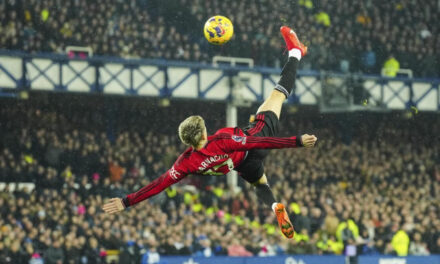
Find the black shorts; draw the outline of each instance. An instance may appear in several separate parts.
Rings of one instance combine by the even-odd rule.
[[[265,158],[269,153],[270,150],[264,149],[254,149],[249,151],[244,161],[238,166],[235,169],[241,177],[250,183],[256,182],[263,176],[264,172],[264,167],[263,162]],[[271,111],[266,111],[257,113],[254,121],[250,123],[246,128],[242,128],[243,132],[247,135],[261,137],[272,137],[277,135],[279,130],[279,121],[275,113]]]

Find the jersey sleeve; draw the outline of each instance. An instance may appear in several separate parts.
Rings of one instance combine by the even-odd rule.
[[[128,194],[123,200],[124,206],[127,207],[134,205],[159,193],[168,187],[178,182],[186,176],[187,174],[175,164],[173,167],[159,177],[154,180],[150,183],[134,193]]]
[[[221,135],[223,142],[224,151],[228,152],[237,151],[244,151],[254,149],[274,149],[289,148],[302,147],[302,143],[300,137],[292,136],[294,137],[264,137],[246,136],[242,136],[226,134]]]

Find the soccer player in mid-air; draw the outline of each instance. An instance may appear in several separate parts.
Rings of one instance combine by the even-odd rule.
[[[189,146],[169,170],[138,191],[121,198],[113,198],[103,206],[103,210],[108,213],[117,213],[146,199],[161,192],[190,174],[215,175],[224,175],[232,170],[236,170],[242,178],[255,186],[256,193],[260,200],[270,207],[276,215],[282,233],[288,238],[292,238],[294,234],[294,228],[291,222],[283,204],[279,203],[273,194],[267,180],[264,170],[263,162],[270,149],[275,149],[301,147],[313,147],[317,139],[314,135],[305,134],[299,137],[276,137],[279,127],[279,118],[283,102],[291,94],[295,84],[296,72],[299,61],[307,52],[307,47],[300,42],[295,32],[288,27],[284,26],[280,30],[288,50],[289,58],[282,70],[280,80],[270,95],[259,108],[254,121],[250,122],[246,128],[223,128],[219,130],[212,136],[208,136],[204,121],[201,116],[190,116],[179,125],[178,131],[181,141]]]

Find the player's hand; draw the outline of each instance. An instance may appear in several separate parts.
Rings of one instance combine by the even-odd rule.
[[[102,208],[106,213],[111,214],[117,213],[122,211],[126,208],[124,206],[121,198],[112,198],[105,204],[104,204]]]
[[[304,147],[309,148],[314,147],[315,144],[317,140],[317,136],[305,134],[301,136],[301,141]]]

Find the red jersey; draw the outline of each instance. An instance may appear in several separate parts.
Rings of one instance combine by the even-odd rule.
[[[172,167],[166,172],[138,191],[128,195],[122,200],[126,207],[133,205],[161,192],[166,188],[179,181],[189,174],[214,175],[225,175],[239,165],[245,159],[248,150],[255,149],[271,149],[292,148],[297,147],[297,137],[266,137],[246,136],[240,128],[224,128],[219,130],[213,135],[208,137],[208,141],[202,149],[196,150],[191,147],[181,154]]]

